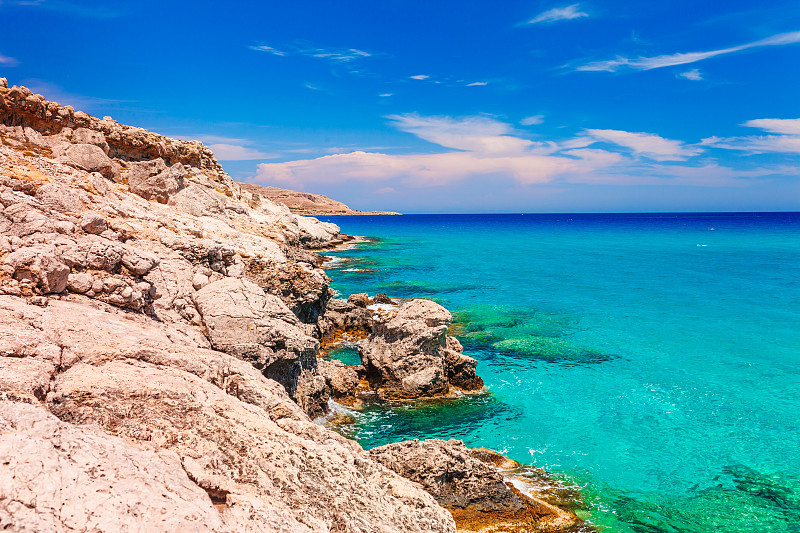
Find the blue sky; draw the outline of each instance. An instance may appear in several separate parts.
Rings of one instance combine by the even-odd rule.
[[[199,139],[211,146],[228,172],[237,179],[325,194],[359,209],[389,209],[407,212],[500,212],[800,210],[800,1],[708,1],[418,1],[170,2],[82,2],[75,0],[1,1],[0,6],[0,75],[75,108],[182,139]]]

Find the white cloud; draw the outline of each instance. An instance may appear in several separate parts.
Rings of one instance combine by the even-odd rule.
[[[263,45],[253,45],[249,47],[251,50],[270,53],[274,55],[281,56],[285,56],[289,53],[274,48],[269,46]]]
[[[243,161],[275,158],[277,155],[264,153],[256,150],[239,145],[227,144],[225,143],[209,144],[208,146],[213,152],[216,159],[222,161]]]
[[[425,80],[430,78],[430,76],[428,75],[412,75],[414,76],[409,76],[410,79],[419,80]]]
[[[788,135],[773,135],[771,136],[751,136],[724,138],[714,137],[707,138],[702,140],[702,144],[713,147],[718,148],[743,151],[751,154],[768,153],[800,153],[800,136]]]
[[[597,140],[630,148],[636,154],[640,154],[657,161],[681,161],[701,153],[703,149],[686,147],[682,141],[666,139],[657,135],[646,133],[639,133],[616,130],[588,129],[586,133]]]
[[[425,140],[448,148],[485,154],[501,154],[519,152],[535,145],[532,141],[509,135],[513,130],[509,125],[490,118],[478,116],[459,119],[448,117],[425,117],[415,114],[393,115],[388,117],[398,129],[411,133]]]
[[[370,53],[360,50],[351,48],[343,51],[334,51],[319,49],[302,51],[304,53],[313,57],[344,62],[349,62],[359,58],[371,57]]]
[[[380,94],[377,96],[384,98],[393,96],[393,93],[382,93],[384,94]]]
[[[800,153],[800,119],[752,119],[741,125],[756,128],[779,135],[748,136],[721,138],[714,136],[702,140],[702,144],[718,148],[743,151],[751,154],[768,153]]]
[[[752,127],[764,130],[771,133],[795,135],[800,135],[800,118],[796,119],[756,119],[747,121],[743,125],[748,127]]]
[[[445,186],[472,180],[484,181],[487,188],[511,179],[521,186],[550,184],[558,182],[603,184],[607,185],[729,187],[745,186],[754,179],[768,175],[798,173],[795,168],[736,170],[705,160],[701,166],[673,163],[700,153],[702,149],[652,134],[599,129],[587,130],[580,136],[563,141],[534,142],[524,138],[511,125],[486,116],[454,117],[407,114],[388,117],[398,129],[411,133],[441,147],[439,152],[396,155],[382,153],[378,147],[370,151],[358,150],[310,159],[258,165],[255,180],[260,183],[310,189],[326,186],[344,186],[349,183],[371,184],[370,189],[387,193],[423,187]],[[599,141],[621,146],[626,150],[591,148]],[[627,149],[633,150],[634,154],[648,156],[642,158],[631,156]],[[453,151],[440,151],[446,147]]]
[[[312,46],[308,46],[286,45],[283,49],[279,49],[263,44],[248,46],[251,50],[268,53],[278,56],[300,55],[322,59],[342,63],[347,63],[364,58],[371,57],[372,54],[355,48],[343,49],[325,49]]]
[[[574,4],[564,7],[551,9],[541,13],[529,21],[528,24],[547,23],[565,20],[569,20],[590,16],[585,12],[579,11],[579,4]]]
[[[488,85],[488,82],[474,82],[472,83],[466,84],[467,87],[478,86],[484,86]]]
[[[526,117],[520,120],[520,124],[524,126],[538,125],[544,122],[544,115],[534,115],[532,116]]]
[[[695,81],[699,81],[703,80],[702,73],[697,68],[684,72],[677,75],[689,80]]]
[[[619,56],[611,60],[592,62],[578,66],[575,70],[582,71],[603,71],[614,72],[623,67],[639,70],[647,70],[692,63],[713,57],[759,47],[787,45],[800,42],[800,31],[779,34],[757,41],[723,49],[704,52],[679,53],[649,57],[628,58]]]
[[[12,57],[7,56],[0,54],[0,65],[4,65],[10,67],[17,66],[19,61]]]

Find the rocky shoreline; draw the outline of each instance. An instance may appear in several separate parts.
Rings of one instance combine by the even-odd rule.
[[[243,190],[262,196],[276,203],[281,203],[287,206],[292,213],[307,216],[352,215],[399,215],[402,213],[385,211],[361,211],[352,209],[345,204],[322,195],[295,191],[271,186],[267,187],[251,183],[238,183]]]
[[[447,310],[427,299],[402,303],[360,295],[335,300],[317,251],[347,242],[337,226],[301,216],[234,183],[202,143],[179,141],[60,105],[0,79],[0,515],[0,530],[9,531],[206,531],[334,532],[573,531],[586,527],[574,514],[521,491],[506,479],[491,453],[470,451],[457,441],[409,441],[370,451],[311,420],[327,411],[330,398],[353,405],[366,390],[382,399],[408,401],[482,389],[475,360],[464,355],[456,338],[446,335],[452,318]],[[359,337],[362,365],[352,367],[319,357],[321,347],[346,334]]]

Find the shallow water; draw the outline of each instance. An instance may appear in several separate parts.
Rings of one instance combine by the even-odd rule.
[[[417,437],[460,438],[473,447],[488,447],[579,484],[589,502],[588,518],[612,532],[800,532],[800,214],[660,214],[656,215],[406,215],[398,217],[327,217],[349,234],[370,236],[375,242],[332,255],[354,259],[328,271],[340,294],[385,292],[391,296],[431,298],[450,308],[456,319],[454,330],[470,355],[480,360],[478,370],[492,394],[458,400],[446,406],[438,403],[390,409],[371,407],[346,431],[366,447]]]

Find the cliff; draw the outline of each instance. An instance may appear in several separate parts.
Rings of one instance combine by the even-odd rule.
[[[269,186],[263,186],[251,183],[238,183],[242,189],[273,201],[286,205],[292,213],[314,216],[337,215],[397,215],[401,213],[384,211],[363,211],[353,210],[344,203],[331,199],[324,195],[301,192]]]
[[[0,78],[0,529],[7,531],[85,531],[456,532],[454,518],[430,493],[345,438],[313,422],[310,416],[325,412],[331,395],[352,393],[348,385],[366,370],[334,365],[317,359],[321,338],[344,325],[361,306],[334,299],[316,249],[343,241],[338,227],[291,213],[285,206],[241,188],[223,170],[202,143],[178,141],[58,105]],[[430,375],[437,388],[447,390],[449,378],[476,381],[473,364],[446,340],[446,323],[431,325],[414,314],[375,340],[374,361],[400,364],[397,379]],[[428,344],[425,353],[439,370],[410,368],[409,355],[385,345],[396,338],[407,344],[409,335]],[[369,318],[362,326],[381,332]]]

